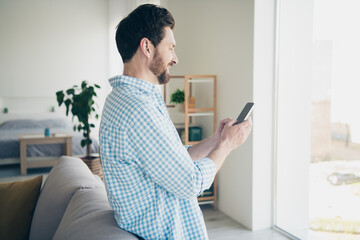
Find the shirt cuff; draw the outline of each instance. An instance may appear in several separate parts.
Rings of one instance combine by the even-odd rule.
[[[187,151],[192,145],[187,145],[185,146],[184,146]]]
[[[200,172],[202,176],[202,180],[201,189],[199,194],[200,194],[205,190],[210,188],[214,180],[216,173],[216,166],[213,161],[209,158],[204,158],[193,162],[196,165]]]

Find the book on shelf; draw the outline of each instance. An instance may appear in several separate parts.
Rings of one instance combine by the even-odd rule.
[[[208,189],[203,191],[202,195],[201,193],[199,197],[204,197],[213,196],[214,194],[213,189],[213,185]]]

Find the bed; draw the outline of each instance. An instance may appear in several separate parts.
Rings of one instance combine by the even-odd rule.
[[[20,164],[20,152],[19,135],[26,134],[44,133],[45,128],[49,127],[51,133],[62,132],[66,132],[72,134],[72,154],[75,156],[83,156],[86,152],[86,147],[81,147],[80,142],[83,138],[82,133],[74,132],[72,123],[67,118],[56,118],[52,119],[19,119],[4,121],[0,126],[0,165],[9,164]],[[57,158],[63,154],[63,144],[44,144],[42,145],[31,145],[27,147],[27,155],[29,160],[36,159],[46,159]],[[99,153],[99,145],[97,139],[92,138],[93,143],[91,147],[91,153]]]

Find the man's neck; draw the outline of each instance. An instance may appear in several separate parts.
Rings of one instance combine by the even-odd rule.
[[[143,64],[136,64],[136,62],[131,61],[129,62],[124,64],[124,66],[123,75],[124,75],[140,79],[147,81],[153,84],[159,84],[156,76]]]

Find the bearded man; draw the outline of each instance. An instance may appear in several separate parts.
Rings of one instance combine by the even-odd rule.
[[[119,23],[116,33],[116,43],[124,64],[123,75],[114,77],[109,80],[113,90],[107,97],[102,116],[100,130],[100,150],[104,173],[104,180],[110,205],[114,210],[114,217],[120,227],[145,239],[208,239],[207,233],[202,213],[197,200],[197,196],[210,187],[217,172],[230,152],[244,143],[251,131],[252,124],[250,119],[240,124],[232,126],[237,120],[225,119],[221,121],[215,134],[194,146],[184,147],[174,126],[170,119],[165,104],[157,86],[169,82],[169,68],[179,62],[175,53],[175,42],[173,31],[176,22],[170,12],[164,8],[154,5],[146,4],[138,7]]]

